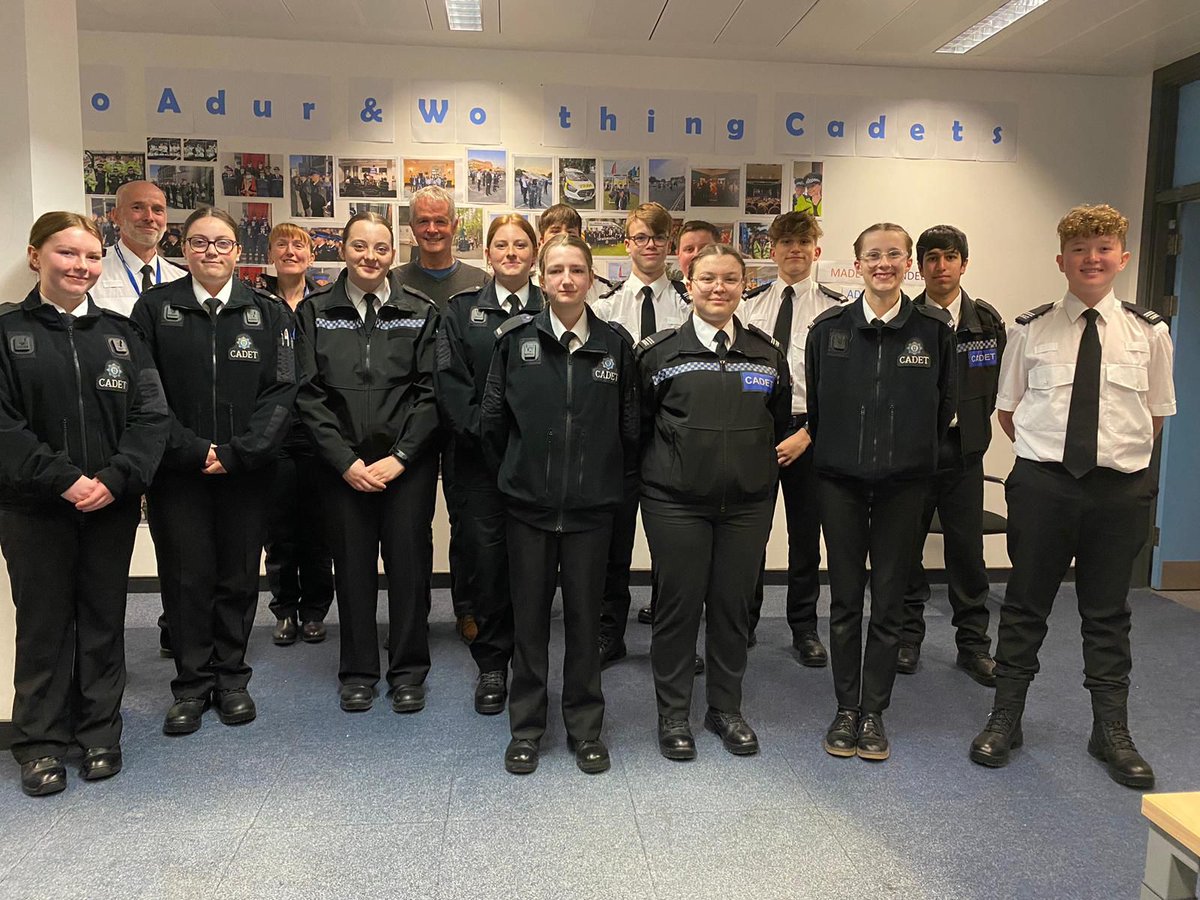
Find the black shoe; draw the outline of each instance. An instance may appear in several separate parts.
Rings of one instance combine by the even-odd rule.
[[[355,683],[348,683],[341,686],[339,694],[340,707],[343,711],[352,712],[360,712],[370,710],[375,696],[375,688],[370,685]]]
[[[694,739],[689,723],[686,719],[673,719],[660,716],[658,722],[658,737],[660,753],[667,759],[681,761],[692,760],[696,758],[696,747]]]
[[[505,768],[509,773],[521,775],[533,773],[536,769],[539,761],[539,751],[537,741],[526,739],[518,739],[514,738],[510,742],[505,752],[504,759]]]
[[[611,635],[601,632],[598,643],[601,667],[606,668],[627,655],[627,649],[625,643]]]
[[[920,653],[920,645],[905,643],[901,643],[898,652],[896,668],[897,673],[910,675],[916,673],[919,667]]]
[[[121,747],[115,747],[102,747],[90,748],[86,750],[81,765],[80,774],[83,779],[88,781],[105,779],[120,773],[123,763]]]
[[[21,786],[24,793],[30,796],[45,796],[63,791],[66,787],[66,771],[61,759],[57,757],[43,757],[21,764]]]
[[[421,711],[425,706],[425,690],[423,684],[415,685],[399,685],[392,690],[391,699],[392,711],[398,713],[413,713]]]
[[[287,616],[289,617],[277,619],[277,623],[272,635],[273,644],[280,646],[290,646],[296,642],[298,634],[298,624],[296,616]]]
[[[492,715],[500,713],[504,710],[507,697],[506,676],[504,670],[494,670],[481,673],[478,678],[474,694],[474,708],[477,713],[485,715]]]
[[[972,761],[981,765],[996,768],[1008,765],[1011,751],[1021,747],[1023,743],[1020,711],[1004,707],[992,709],[986,727],[972,740],[969,756]]]
[[[159,638],[159,655],[161,658],[170,659],[174,657],[173,650],[171,646],[169,633],[166,628],[160,627]]]
[[[694,676],[702,675],[705,672],[706,666],[704,658],[697,654],[694,657]]]
[[[1119,784],[1138,789],[1150,789],[1154,787],[1155,777],[1152,768],[1138,752],[1125,721],[1098,721],[1094,722],[1088,746],[1088,753],[1106,764],[1109,777]]]
[[[752,755],[759,751],[759,744],[756,734],[740,714],[723,712],[709,708],[705,715],[704,724],[707,729],[720,736],[725,749],[732,754],[739,756]]]
[[[810,631],[799,634],[793,641],[793,648],[798,652],[800,663],[807,667],[826,667],[828,663],[828,654],[816,631]]]
[[[164,734],[171,735],[180,735],[193,733],[200,728],[203,714],[209,707],[209,697],[203,698],[186,698],[176,699],[168,710],[163,727]]]
[[[302,624],[300,635],[302,640],[307,643],[319,643],[324,641],[327,635],[326,624],[322,621],[309,621]]]
[[[871,761],[882,761],[888,759],[890,752],[889,744],[884,729],[881,713],[865,713],[860,720],[856,748],[856,753],[859,758]]]
[[[995,662],[987,651],[978,650],[974,651],[959,651],[956,660],[956,666],[964,671],[976,682],[986,687],[996,687],[996,680],[994,672]]]
[[[224,724],[229,726],[248,723],[254,720],[257,714],[255,704],[247,689],[219,690],[215,691],[214,701],[217,708],[219,720]]]
[[[653,610],[652,606],[648,605],[639,609],[637,613],[637,620],[640,624],[649,625],[653,625]]]
[[[836,757],[847,758],[855,756],[857,752],[857,741],[859,726],[859,713],[855,710],[839,708],[824,738],[823,746],[827,753]]]
[[[603,741],[599,739],[577,741],[569,737],[568,746],[575,754],[577,767],[586,774],[599,774],[607,771],[612,767],[609,752]]]
[[[751,630],[748,635],[747,642],[747,649],[752,648],[756,646],[757,642],[756,630]]]

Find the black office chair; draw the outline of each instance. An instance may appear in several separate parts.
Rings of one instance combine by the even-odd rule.
[[[1007,520],[1005,516],[985,508],[983,512],[983,535],[1005,534],[1007,529]],[[937,511],[935,511],[929,530],[931,534],[943,534],[942,526]],[[1005,480],[997,476],[984,475],[985,481],[1003,485]]]

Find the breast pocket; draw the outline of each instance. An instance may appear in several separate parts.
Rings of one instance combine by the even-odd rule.
[[[418,328],[390,323],[391,327],[378,330],[372,339],[372,367],[375,371],[377,383],[392,386],[408,383],[411,379],[416,363],[416,339],[419,332]]]
[[[1145,366],[1131,363],[1105,364],[1104,374],[1109,402],[1102,405],[1104,424],[1114,432],[1119,433],[1144,435],[1152,428],[1152,421],[1146,397],[1149,389],[1149,372]]]
[[[1030,369],[1028,375],[1029,402],[1021,404],[1017,409],[1024,426],[1035,430],[1053,432],[1065,430],[1069,409],[1070,395],[1075,373],[1075,364],[1046,364]]]

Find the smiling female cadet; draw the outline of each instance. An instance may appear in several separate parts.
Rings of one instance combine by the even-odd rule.
[[[786,360],[773,338],[754,327],[744,328],[734,316],[744,289],[745,265],[739,253],[727,245],[715,244],[702,249],[691,262],[688,286],[694,310],[681,326],[646,337],[638,344],[643,410],[642,516],[650,548],[657,562],[655,574],[659,595],[653,622],[651,659],[657,697],[659,750],[667,759],[690,760],[697,754],[688,719],[692,695],[695,649],[701,615],[706,610],[706,727],[718,734],[727,750],[739,756],[758,752],[758,738],[742,716],[742,680],[746,669],[749,609],[770,528],[778,471],[775,447],[786,433],[790,418],[791,386]]]
[[[63,757],[77,743],[84,751],[81,774],[86,781],[113,776],[122,769],[120,705],[125,684],[124,625],[128,571],[140,509],[139,499],[161,458],[168,426],[166,403],[152,360],[125,316],[98,308],[87,294],[101,274],[101,238],[93,221],[69,211],[42,214],[31,229],[27,259],[39,282],[23,302],[0,305],[0,538],[11,581],[16,618],[12,754],[21,766],[22,789],[32,797],[56,793],[67,786]]]

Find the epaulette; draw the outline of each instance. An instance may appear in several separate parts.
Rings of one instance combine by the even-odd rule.
[[[676,333],[677,329],[673,328],[662,330],[644,338],[635,345],[635,352],[640,355],[649,349],[661,340],[670,335]]]
[[[918,304],[914,303],[912,307],[922,314],[950,327],[952,321],[948,312],[940,306],[935,304],[924,303]]]
[[[1163,317],[1158,313],[1150,309],[1126,302],[1122,302],[1122,306],[1125,310],[1142,319],[1152,325],[1156,325],[1164,321]]]
[[[754,298],[764,293],[769,290],[773,283],[774,282],[767,282],[743,293],[743,301]]]
[[[782,353],[782,348],[779,342],[773,336],[751,322],[745,326],[746,330],[769,342],[776,350]]]
[[[130,321],[129,316],[114,310],[102,307],[97,308],[101,316],[107,316],[115,319],[119,321]],[[4,313],[0,308],[0,316]]]
[[[607,324],[632,347],[634,343],[631,333],[619,322],[611,319]]]
[[[262,299],[287,306],[286,302],[283,298],[264,288],[254,285],[247,285],[253,294]]]
[[[436,308],[437,304],[425,293],[407,284],[402,284],[398,286],[400,291],[411,295]]]
[[[817,315],[812,322],[813,326],[825,320],[835,318],[839,316],[853,305],[851,304],[845,304],[830,308]]]
[[[484,286],[479,286],[481,287],[461,290],[453,294],[447,298],[446,305],[448,306],[450,302],[461,296],[476,296],[482,291]]]
[[[817,286],[818,290],[826,296],[839,303],[846,303],[849,299],[844,295],[824,285],[818,284]]]
[[[1016,317],[1015,322],[1021,325],[1026,325],[1049,312],[1055,305],[1055,303],[1047,303],[1021,314]]]
[[[1003,317],[991,304],[984,300],[976,298],[971,298],[978,308],[982,309],[991,315],[998,322],[1003,325]]]
[[[187,274],[189,271],[186,267],[177,263],[171,259],[159,256],[159,259],[167,263],[171,266]]]
[[[623,281],[613,283],[609,282],[610,289],[604,294],[600,295],[599,299],[606,299],[617,293],[622,289],[625,282]]]
[[[594,275],[595,280],[599,282],[608,288],[614,288],[615,283],[600,275]]]
[[[685,284],[681,281],[672,279],[671,283],[683,302],[690,305],[692,301],[689,295]]]
[[[17,311],[20,309],[22,304],[13,302],[7,302],[0,304],[0,316],[8,315]]]
[[[173,284],[173,282],[164,281],[149,286],[146,290],[142,292],[142,296],[144,296],[148,293],[161,290]]]
[[[509,318],[496,329],[495,335],[498,340],[517,328],[523,326],[533,320],[534,316],[529,313],[519,313]]]

